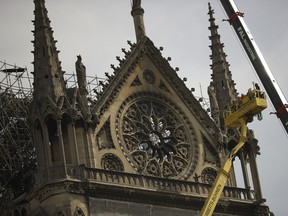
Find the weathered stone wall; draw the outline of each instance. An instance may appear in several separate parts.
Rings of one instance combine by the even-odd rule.
[[[193,216],[197,216],[201,213],[199,211],[182,209],[167,207],[152,205],[146,204],[142,204],[130,202],[118,201],[106,199],[94,198],[89,198],[90,216],[186,216],[188,215]],[[228,216],[227,214],[220,214],[214,213],[214,216]],[[237,216],[238,215],[233,215],[229,214],[229,216]]]

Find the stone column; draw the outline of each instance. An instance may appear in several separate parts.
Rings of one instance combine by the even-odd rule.
[[[263,201],[262,193],[261,188],[259,176],[257,166],[255,155],[253,151],[251,150],[249,150],[249,157],[251,173],[253,184],[255,192],[256,199],[257,203],[262,203]]]
[[[51,150],[49,146],[50,141],[49,139],[48,128],[46,124],[44,122],[43,127],[43,131],[42,129],[43,134],[44,150],[45,158],[41,159],[44,160],[45,160],[46,166],[47,178],[48,182],[51,178],[51,172],[50,167],[52,166],[51,155]],[[41,179],[42,181],[42,178]]]
[[[75,152],[76,160],[76,164],[78,167],[80,163],[79,160],[79,156],[77,143],[77,139],[75,127],[75,123],[73,120],[71,125],[72,125],[73,140],[73,144]]]
[[[62,155],[63,164],[65,179],[68,175],[67,174],[67,169],[66,160],[65,151],[63,139],[62,134],[61,119],[60,117],[58,120],[57,118],[57,127],[59,138],[59,142]]]
[[[248,174],[247,168],[246,163],[247,165],[245,158],[244,151],[242,148],[240,151],[240,159],[242,171],[244,182],[245,188],[250,190],[251,188],[249,179]],[[249,191],[248,196],[248,198],[251,199],[251,195]]]

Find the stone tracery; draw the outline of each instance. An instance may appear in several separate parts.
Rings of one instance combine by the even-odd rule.
[[[80,207],[77,206],[74,213],[74,216],[85,216],[84,212],[83,211]]]
[[[214,168],[208,167],[204,169],[201,174],[201,178],[203,183],[212,184],[213,184],[213,183],[217,176],[217,172]]]
[[[190,122],[184,120],[183,115],[176,111],[179,110],[176,105],[169,102],[169,105],[165,104],[155,97],[145,98],[134,96],[127,99],[122,105],[118,117],[117,132],[121,147],[128,160],[138,171],[149,175],[170,178],[176,178],[183,177],[187,170],[191,171],[194,166],[191,166],[191,162],[196,155],[197,147],[194,143],[193,136],[194,132]]]
[[[115,155],[111,153],[108,153],[104,155],[103,156],[101,159],[101,167],[106,170],[117,171],[122,172],[124,171],[124,167],[123,164],[119,158]]]

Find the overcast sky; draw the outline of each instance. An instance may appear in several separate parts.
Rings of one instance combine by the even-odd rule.
[[[121,48],[128,48],[127,40],[135,41],[133,21],[130,14],[131,8],[130,0],[45,0],[57,44],[57,48],[61,51],[59,55],[62,62],[62,69],[68,73],[75,71],[76,55],[81,54],[88,74],[103,77],[104,72],[112,72],[110,64],[118,65],[115,56],[122,56]],[[164,46],[163,56],[172,58],[171,67],[180,67],[179,77],[187,77],[187,86],[196,88],[195,95],[201,96],[200,85],[205,98],[207,86],[210,82],[210,58],[208,20],[208,1],[200,0],[142,0],[142,6],[145,10],[144,19],[147,35],[154,43],[156,47]],[[287,76],[288,60],[288,37],[287,16],[288,0],[235,0],[240,11],[245,13],[245,20],[276,79],[286,97],[288,93]],[[269,114],[273,109],[269,102],[269,108],[264,111],[264,120],[260,122],[256,120],[248,126],[255,131],[255,135],[261,148],[261,154],[258,158],[258,165],[263,194],[271,210],[277,215],[287,215],[288,209],[286,202],[288,193],[287,179],[288,175],[288,138],[278,119],[274,116]],[[29,72],[34,70],[32,66],[33,57],[31,53],[33,36],[31,32],[34,28],[32,24],[34,5],[32,0],[0,0],[0,60],[28,68]],[[233,30],[227,22],[221,22],[225,15],[217,0],[209,0],[215,10],[215,15],[222,41],[225,45],[224,50],[228,56],[227,58],[239,93],[244,93],[252,86],[252,82],[260,82],[257,77],[235,35]]]

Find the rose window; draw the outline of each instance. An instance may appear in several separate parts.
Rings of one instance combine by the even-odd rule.
[[[188,176],[194,166],[190,163],[195,157],[195,153],[197,149],[194,145],[195,142],[193,138],[194,131],[192,129],[190,122],[182,120],[187,119],[183,115],[177,113],[178,108],[170,102],[168,105],[155,98],[145,98],[131,100],[127,99],[123,104],[118,115],[117,128],[118,137],[123,151],[128,160],[137,171],[150,175],[171,178]]]

